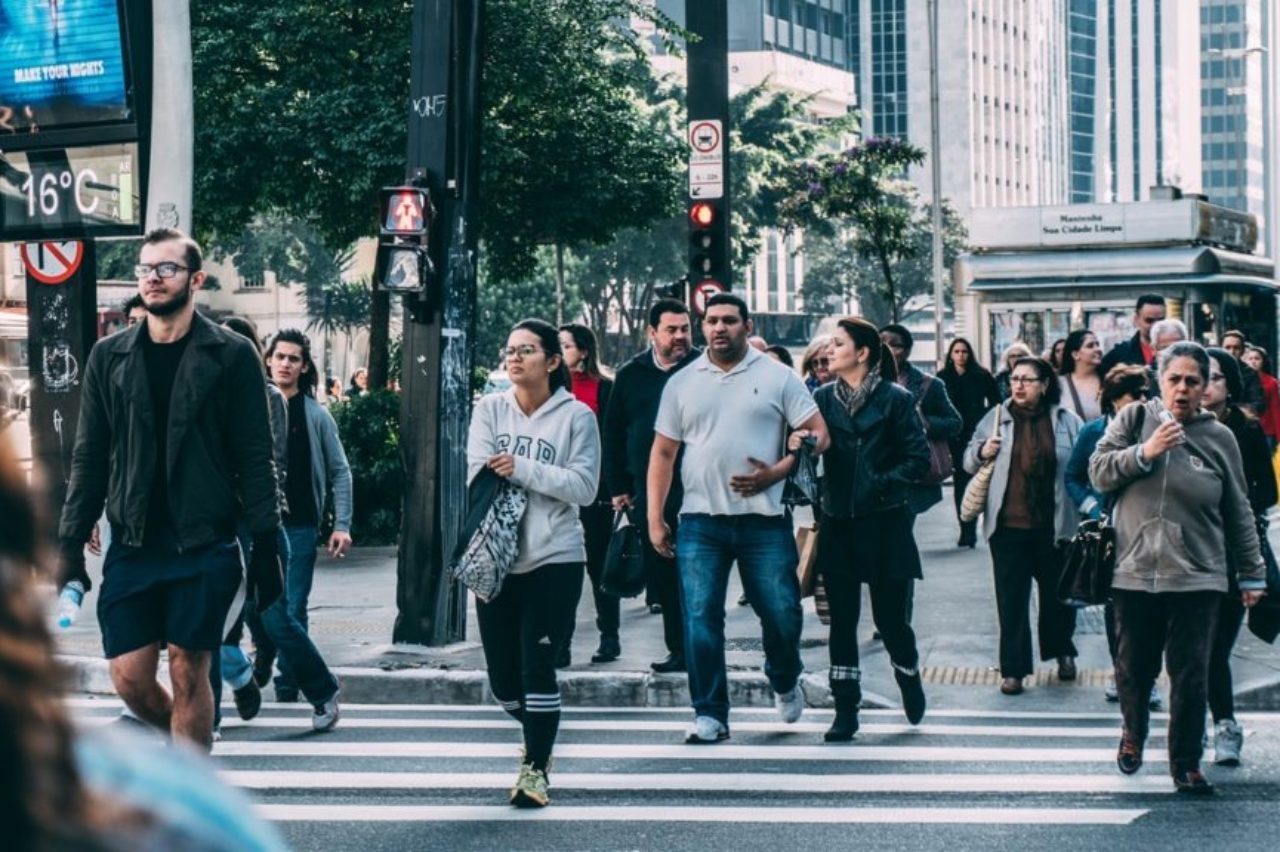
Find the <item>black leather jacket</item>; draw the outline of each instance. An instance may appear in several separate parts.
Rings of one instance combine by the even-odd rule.
[[[834,517],[857,517],[908,505],[909,486],[929,472],[930,452],[921,420],[910,392],[890,382],[882,381],[853,419],[836,396],[834,382],[819,388],[813,396],[828,427],[831,443],[824,456],[822,507],[824,514]]]

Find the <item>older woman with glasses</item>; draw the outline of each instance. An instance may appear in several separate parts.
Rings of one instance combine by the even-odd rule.
[[[812,340],[806,349],[802,359],[801,370],[806,386],[811,393],[819,387],[833,380],[833,375],[830,369],[830,359],[829,350],[832,339],[830,335],[820,335]]]
[[[1057,659],[1059,680],[1075,680],[1077,651],[1073,641],[1075,610],[1058,602],[1056,594],[1062,566],[1062,543],[1070,539],[1079,525],[1076,509],[1065,489],[1063,477],[1081,422],[1075,414],[1059,406],[1059,385],[1049,364],[1041,358],[1023,357],[1016,360],[1010,373],[1011,399],[990,411],[977,427],[965,453],[964,468],[973,475],[986,463],[994,463],[982,526],[992,552],[1000,633],[999,652],[1003,694],[1016,695],[1023,692],[1023,678],[1033,673],[1032,646],[1029,615],[1032,580],[1039,588],[1039,641],[1041,660]]]
[[[1215,791],[1201,772],[1209,662],[1222,596],[1228,592],[1230,570],[1234,567],[1244,607],[1253,606],[1265,591],[1265,572],[1239,448],[1231,430],[1202,406],[1212,371],[1210,357],[1200,345],[1184,340],[1165,349],[1158,358],[1159,398],[1126,409],[1110,423],[1089,464],[1093,485],[1103,493],[1119,492],[1114,511],[1117,559],[1112,584],[1118,643],[1116,673],[1124,726],[1116,760],[1121,773],[1134,774],[1141,768],[1149,724],[1148,694],[1164,660],[1170,678],[1169,767],[1178,792],[1209,796]]]

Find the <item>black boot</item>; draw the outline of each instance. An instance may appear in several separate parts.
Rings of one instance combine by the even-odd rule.
[[[861,689],[859,679],[831,680],[831,687],[835,703],[836,714],[831,726],[824,735],[824,742],[846,742],[851,741],[859,728],[858,714],[861,701]]]
[[[918,665],[914,669],[904,670],[894,664],[894,675],[901,692],[904,712],[910,725],[918,725],[926,713],[926,700]]]
[[[615,661],[619,658],[621,651],[619,638],[616,636],[608,636],[602,635],[600,639],[599,647],[591,659],[591,663],[602,663]]]

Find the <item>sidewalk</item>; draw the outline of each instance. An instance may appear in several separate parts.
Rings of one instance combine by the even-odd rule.
[[[955,548],[958,531],[949,490],[943,502],[918,519],[916,530],[926,579],[917,585],[914,622],[926,684],[933,706],[986,706],[990,708],[1104,710],[1101,692],[1111,671],[1100,609],[1081,612],[1076,629],[1080,674],[1075,684],[1057,683],[1054,664],[1042,664],[1024,695],[1013,699],[998,694],[997,631],[990,557],[984,543],[974,550]],[[376,703],[479,703],[489,701],[472,603],[468,609],[468,641],[441,648],[390,644],[395,615],[396,557],[395,548],[357,548],[340,562],[320,553],[311,601],[310,631],[321,651],[343,681],[343,696],[349,701]],[[584,589],[572,651],[573,665],[561,673],[565,703],[618,706],[687,706],[684,675],[652,675],[648,663],[664,656],[660,616],[650,614],[641,597],[622,601],[622,657],[616,662],[593,666],[589,661],[598,639],[589,587]],[[733,702],[737,705],[772,705],[772,695],[763,676],[759,624],[749,607],[736,605],[741,588],[735,573],[731,581],[727,605],[726,631]],[[1280,710],[1280,648],[1262,643],[1242,628],[1232,663],[1240,709]],[[96,594],[91,592],[80,620],[68,631],[57,633],[60,651],[75,673],[74,689],[90,692],[111,692],[95,616]],[[864,605],[860,631],[865,691],[869,705],[898,706],[898,693],[883,646],[872,640],[870,605]],[[811,705],[828,706],[826,628],[819,622],[810,599],[805,601],[802,653],[806,668],[805,691]],[[101,561],[91,558],[89,567],[96,584]],[[1280,545],[1280,525],[1273,525],[1273,543]]]

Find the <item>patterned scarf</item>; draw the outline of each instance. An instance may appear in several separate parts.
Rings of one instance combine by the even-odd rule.
[[[880,375],[874,372],[868,374],[857,388],[851,387],[843,378],[837,379],[835,389],[836,398],[845,408],[852,420],[864,405],[878,386],[881,380]]]

